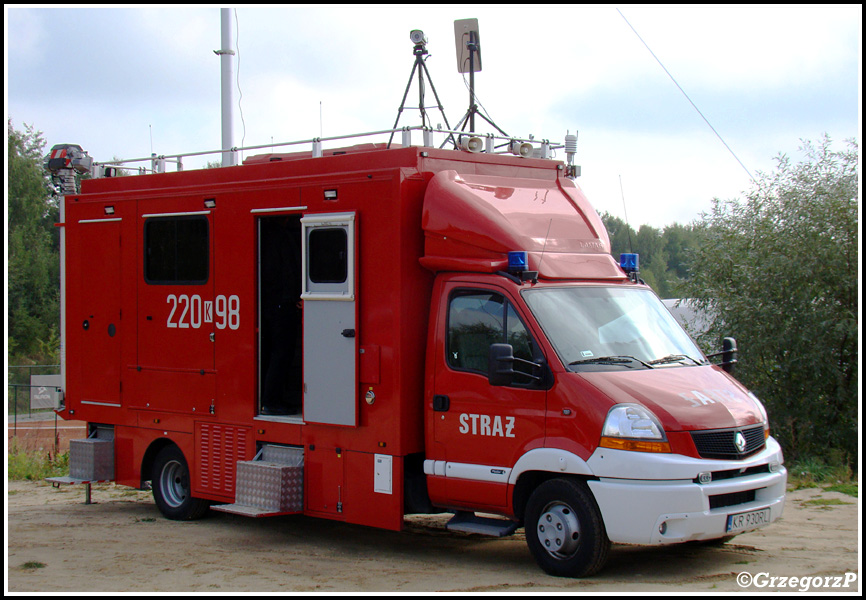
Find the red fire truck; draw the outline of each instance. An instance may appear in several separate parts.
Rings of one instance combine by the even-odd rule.
[[[90,437],[72,446],[72,481],[106,479],[142,490],[150,484],[158,509],[169,519],[195,519],[212,509],[256,516],[296,513],[399,531],[407,514],[451,511],[450,529],[504,536],[524,526],[528,545],[543,570],[556,575],[587,576],[602,568],[611,542],[657,544],[723,538],[766,525],[782,515],[787,471],[760,401],[718,365],[712,365],[630,266],[615,263],[604,224],[558,160],[427,147],[366,144],[331,151],[257,156],[233,167],[86,180],[63,200],[65,402],[58,415],[89,422]]]

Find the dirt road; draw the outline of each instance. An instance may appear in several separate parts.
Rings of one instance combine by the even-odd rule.
[[[93,486],[93,505],[84,505],[84,487],[74,486],[55,489],[45,483],[8,482],[8,502],[7,592],[404,592],[531,592],[588,593],[786,591],[856,592],[860,589],[857,499],[834,492],[803,490],[789,494],[782,520],[763,530],[741,535],[723,546],[687,545],[669,547],[613,546],[607,566],[592,579],[574,580],[549,577],[536,566],[527,549],[522,531],[503,540],[444,531],[444,516],[414,516],[405,532],[390,532],[298,516],[288,516],[257,520],[216,512],[202,520],[184,524],[161,518],[149,494],[110,485]]]

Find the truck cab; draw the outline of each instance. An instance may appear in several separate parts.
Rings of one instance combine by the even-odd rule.
[[[610,247],[599,218],[585,206],[581,191],[567,182],[550,187],[518,180],[510,182],[440,175],[429,185],[426,210],[449,215],[445,220],[427,219],[427,262],[480,272],[439,272],[434,283],[427,356],[425,473],[432,503],[458,511],[481,511],[504,515],[524,525],[528,543],[540,565],[551,574],[579,576],[595,572],[604,561],[610,542],[656,544],[725,538],[766,524],[782,515],[786,479],[780,447],[770,436],[766,412],[758,399],[719,366],[712,365],[655,294],[627,265],[625,271],[596,249]],[[511,260],[493,274],[483,258],[498,249],[501,260],[507,243]],[[527,200],[544,197],[543,217],[525,211]],[[462,211],[449,212],[450,199],[459,198]]]

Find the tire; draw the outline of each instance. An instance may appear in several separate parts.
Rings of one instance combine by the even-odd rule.
[[[171,445],[162,449],[155,457],[152,474],[152,489],[155,502],[161,513],[168,519],[185,521],[202,518],[207,512],[209,508],[209,501],[192,497],[191,490],[189,468],[182,452],[177,446]]]
[[[529,498],[525,513],[525,530],[527,545],[540,567],[550,575],[576,578],[589,576],[598,572],[606,562],[610,546],[601,514],[589,489],[583,481],[562,478],[549,480],[540,485]]]

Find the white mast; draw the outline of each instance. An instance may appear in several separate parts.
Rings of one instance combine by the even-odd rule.
[[[222,167],[237,165],[237,153],[229,150],[234,147],[233,136],[233,90],[232,86],[233,74],[233,56],[235,52],[231,49],[232,37],[231,8],[221,8],[221,49],[214,52],[220,56],[221,64],[221,101],[222,149]]]

